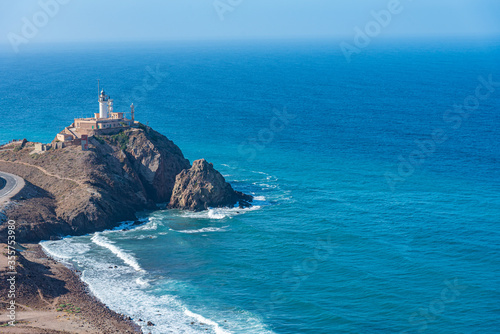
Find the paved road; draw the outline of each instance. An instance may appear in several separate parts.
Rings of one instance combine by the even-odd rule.
[[[25,184],[24,179],[16,175],[11,174],[0,171],[0,178],[4,179],[6,182],[5,186],[0,190],[0,207],[11,198],[17,194],[23,188]]]

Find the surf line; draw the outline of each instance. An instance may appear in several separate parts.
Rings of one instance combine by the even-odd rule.
[[[132,256],[113,244],[110,240],[103,236],[102,237],[98,231],[90,240],[99,246],[100,246],[109,250],[124,262],[131,267],[137,271],[144,271],[137,262]]]

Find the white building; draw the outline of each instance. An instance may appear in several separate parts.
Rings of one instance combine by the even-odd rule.
[[[89,135],[90,136],[107,129],[117,129],[131,126],[134,122],[134,109],[133,104],[131,107],[132,119],[126,119],[123,112],[115,112],[113,106],[113,100],[102,90],[99,95],[98,99],[99,107],[99,113],[94,113],[94,117],[90,118],[76,118],[71,128],[69,128],[66,132]]]

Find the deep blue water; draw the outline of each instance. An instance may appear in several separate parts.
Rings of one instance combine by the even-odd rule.
[[[0,142],[22,137],[35,141],[49,141],[76,116],[89,115],[98,110],[96,78],[115,101],[115,110],[126,111],[134,101],[137,119],[154,127],[175,142],[191,161],[202,157],[213,163],[237,189],[256,195],[256,205],[252,210],[217,209],[195,214],[178,211],[159,211],[142,214],[145,225],[128,231],[113,231],[43,243],[47,251],[81,269],[93,292],[113,309],[155,323],[152,333],[494,333],[500,328],[500,128],[500,42],[496,41],[395,41],[374,43],[347,64],[335,41],[210,43],[60,46],[44,49],[34,45],[19,55],[0,53],[0,112],[1,122]],[[488,80],[490,75],[496,85],[478,91],[484,97],[474,100],[480,76]],[[454,111],[453,104],[471,104],[470,110]],[[161,73],[155,79],[149,71]]]

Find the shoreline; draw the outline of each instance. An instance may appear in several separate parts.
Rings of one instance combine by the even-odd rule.
[[[26,249],[21,252],[17,251],[16,304],[16,326],[7,326],[9,321],[6,306],[8,296],[6,244],[0,244],[2,248],[0,256],[0,302],[3,306],[0,310],[0,331],[4,333],[55,334],[111,333],[138,334],[143,333],[140,327],[129,318],[113,311],[91,294],[87,285],[81,280],[76,271],[71,269],[47,255],[39,244],[26,244],[21,246]]]

